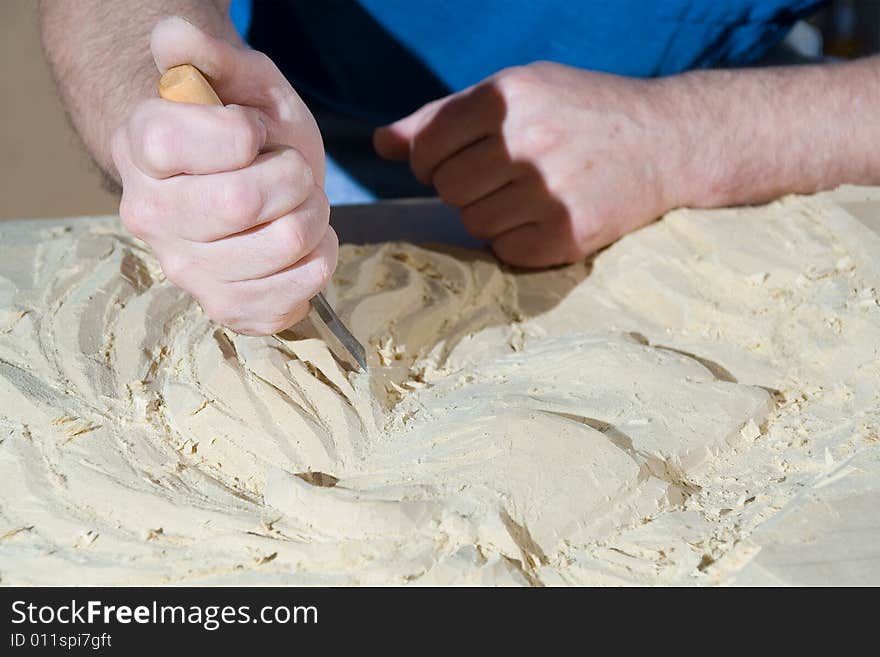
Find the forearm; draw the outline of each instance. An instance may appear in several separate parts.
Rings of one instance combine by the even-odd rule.
[[[76,129],[98,165],[115,181],[120,180],[109,151],[111,135],[137,102],[156,93],[156,85],[159,75],[150,52],[150,31],[161,18],[171,15],[181,16],[210,33],[235,43],[241,43],[228,16],[228,0],[114,0],[41,0],[41,21],[43,44],[57,82],[62,99]]]
[[[680,129],[673,131],[680,141],[681,171],[674,195],[680,205],[713,206],[758,203],[789,193],[809,193],[847,183],[880,185],[880,56],[843,64],[728,71],[700,71],[658,81],[658,85],[669,93],[661,94]]]

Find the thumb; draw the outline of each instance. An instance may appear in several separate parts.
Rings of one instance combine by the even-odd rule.
[[[393,123],[379,128],[374,131],[373,138],[374,147],[379,155],[387,159],[398,160],[404,160],[409,159],[410,147],[415,136],[439,108],[439,101],[433,101],[405,117]]]
[[[241,88],[248,76],[244,70],[247,64],[247,51],[224,40],[210,35],[180,16],[172,16],[163,19],[156,24],[151,33],[150,45],[154,60],[160,73],[164,73],[168,69],[181,64],[191,64],[200,70],[209,80],[217,93],[225,103],[242,103],[242,96],[246,95],[246,90]]]

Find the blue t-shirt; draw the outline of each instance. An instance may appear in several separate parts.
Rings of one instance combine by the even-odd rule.
[[[230,11],[237,28],[254,47],[269,52],[301,94],[321,102],[334,111],[379,123],[395,119],[434,98],[465,88],[505,67],[540,60],[549,60],[582,68],[630,76],[651,77],[679,73],[690,69],[746,65],[756,60],[783,37],[795,21],[816,8],[820,0],[233,0]]]
[[[591,70],[641,77],[669,75],[696,68],[726,67],[751,64],[783,38],[794,22],[820,5],[823,0],[233,0],[229,12],[236,26],[251,46],[269,54],[313,111],[321,129],[328,158],[327,192],[333,202],[431,194],[415,180],[404,163],[380,161],[371,148],[371,129],[402,117],[430,101],[476,83],[503,68],[543,59]]]

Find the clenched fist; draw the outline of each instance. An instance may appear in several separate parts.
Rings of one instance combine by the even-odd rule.
[[[158,71],[189,62],[205,73],[226,106],[206,106],[152,99],[139,103],[112,137],[112,156],[124,186],[119,215],[128,230],[152,246],[168,279],[194,296],[212,319],[249,336],[272,334],[293,325],[308,313],[310,299],[325,287],[336,266],[338,242],[329,222],[329,205],[323,190],[324,156],[321,138],[314,118],[281,73],[265,55],[212,37],[178,17],[160,21],[152,32],[151,47]]]
[[[475,86],[429,104],[409,116],[376,131],[374,141],[378,152],[387,158],[407,159],[419,181],[434,186],[443,200],[460,209],[465,228],[477,238],[489,240],[497,256],[510,264],[528,267],[544,267],[575,261],[645,224],[687,199],[673,188],[683,180],[681,162],[686,145],[679,137],[673,105],[662,81],[632,79],[586,71],[552,63],[542,62],[502,71]]]

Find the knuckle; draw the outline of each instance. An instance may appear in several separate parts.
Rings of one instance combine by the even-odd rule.
[[[487,225],[480,212],[466,208],[461,211],[461,217],[462,223],[468,233],[472,236],[478,239],[488,239],[490,236],[486,229]]]
[[[527,66],[515,66],[504,69],[496,74],[493,78],[493,82],[495,87],[500,93],[504,97],[508,99],[518,98],[533,93],[537,80],[534,72],[530,70]]]
[[[517,141],[523,152],[529,156],[543,155],[555,149],[560,143],[562,136],[560,129],[547,123],[529,123],[517,131]]]
[[[337,264],[338,258],[338,238],[332,229],[329,233],[330,240],[326,251],[320,254],[317,260],[316,275],[318,285],[322,288],[331,280]]]
[[[263,336],[272,335],[281,332],[285,330],[306,316],[311,308],[307,300],[294,304],[286,311],[274,313],[261,318],[257,321],[254,321],[248,330],[248,335]]]
[[[293,148],[287,148],[279,153],[279,165],[281,169],[281,177],[286,186],[293,190],[295,194],[304,198],[308,196],[308,191],[315,187],[315,178],[311,167],[300,152]]]
[[[125,228],[133,235],[141,239],[145,240],[151,235],[156,222],[156,213],[151,209],[149,201],[136,200],[131,194],[124,191],[120,204],[119,212],[121,220]]]
[[[229,218],[229,222],[235,227],[242,229],[254,224],[258,219],[263,205],[262,195],[258,186],[251,184],[241,176],[237,176],[219,188],[219,206],[217,210]]]
[[[241,324],[248,319],[247,306],[249,301],[253,295],[247,291],[245,284],[237,283],[229,283],[224,286],[224,293],[221,297],[223,311],[226,321],[235,324]]]
[[[435,177],[434,186],[438,194],[443,201],[449,205],[455,207],[460,207],[466,204],[467,200],[460,186],[448,182],[444,180],[439,180]]]
[[[140,129],[139,139],[142,161],[150,170],[162,173],[173,170],[176,151],[177,137],[178,133],[174,126],[167,121],[157,117],[153,117],[144,121]]]
[[[330,206],[328,198],[322,189],[316,187],[311,192],[307,200],[293,213],[302,245],[303,256],[307,253],[306,245],[310,245],[314,248],[321,243],[319,239],[324,237],[330,222]]]
[[[335,257],[328,255],[317,258],[315,265],[311,270],[312,274],[309,277],[310,280],[306,281],[306,287],[310,289],[323,289],[332,277],[335,265]]]
[[[477,85],[471,93],[475,102],[491,117],[494,125],[499,126],[503,125],[506,121],[509,110],[507,100],[499,85],[498,80],[494,77],[490,77],[485,81]]]
[[[275,237],[276,241],[276,247],[285,257],[288,262],[294,262],[303,256],[306,247],[304,231],[302,222],[297,220],[297,218],[290,215],[286,217],[278,220],[277,233]]]
[[[322,287],[330,281],[334,272],[336,261],[335,251],[334,254],[320,258],[317,272],[318,282]]]
[[[258,127],[242,106],[228,106],[227,109],[230,120],[229,131],[229,138],[234,150],[235,161],[243,167],[253,161],[262,146],[262,135]]]
[[[176,286],[185,289],[187,280],[189,280],[192,267],[187,259],[177,254],[167,254],[161,260],[161,268],[167,279]]]
[[[224,285],[219,289],[208,295],[204,295],[199,301],[204,311],[212,320],[229,327],[238,330],[246,326],[244,307],[244,297],[236,284],[229,283]]]

